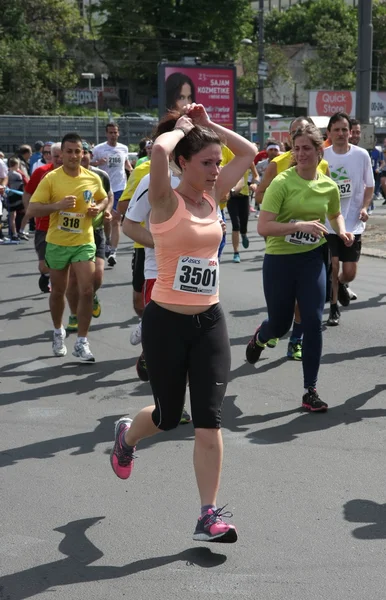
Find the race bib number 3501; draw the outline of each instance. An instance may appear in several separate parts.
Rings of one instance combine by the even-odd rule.
[[[181,256],[178,261],[173,286],[173,290],[189,293],[208,295],[213,295],[217,293],[219,280],[219,267],[217,259],[209,259],[185,256]]]
[[[81,213],[65,212],[61,211],[59,214],[58,229],[66,232],[79,234],[83,232],[85,214]]]

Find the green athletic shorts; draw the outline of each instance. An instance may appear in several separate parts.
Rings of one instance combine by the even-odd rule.
[[[95,243],[91,243],[77,246],[62,246],[50,243],[47,243],[45,257],[46,264],[51,269],[58,270],[62,270],[72,263],[86,261],[95,261],[96,247]]]

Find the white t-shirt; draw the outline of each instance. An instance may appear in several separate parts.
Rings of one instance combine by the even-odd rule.
[[[138,223],[145,222],[147,230],[150,230],[149,220],[151,209],[148,197],[148,190],[150,177],[149,173],[142,178],[131,199],[125,215],[128,219]],[[144,275],[146,280],[151,279],[157,279],[158,273],[155,256],[155,252],[153,248],[145,248],[145,256]],[[179,184],[180,180],[177,176],[171,175],[171,186],[174,190]]]
[[[42,158],[41,160],[40,158],[39,160],[33,163],[31,174],[38,168],[48,163],[43,162]]]
[[[93,150],[93,161],[99,161],[104,158],[108,161],[97,166],[101,169],[104,170],[109,176],[113,193],[124,190],[126,186],[127,180],[125,169],[125,163],[128,158],[128,147],[125,145],[118,142],[116,146],[112,146],[105,142],[97,145]]]
[[[361,234],[365,229],[365,224],[359,218],[360,212],[363,206],[364,193],[365,187],[374,187],[374,178],[370,158],[367,151],[357,146],[350,144],[348,153],[342,154],[336,154],[331,146],[324,149],[324,158],[328,161],[331,179],[337,184],[340,191],[341,207],[341,212],[345,220],[346,226],[346,231],[356,234]],[[327,220],[326,225],[330,233],[335,233]]]
[[[7,177],[8,175],[8,169],[3,159],[0,159],[0,178],[2,179]]]
[[[258,162],[256,165],[256,167],[257,171],[260,176],[263,176],[265,171],[267,167],[270,162],[268,158]]]

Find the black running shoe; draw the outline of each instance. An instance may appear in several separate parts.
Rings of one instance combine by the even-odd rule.
[[[321,400],[315,388],[309,387],[307,393],[303,395],[302,401],[302,405],[303,409],[312,412],[326,412],[328,409],[328,405]]]
[[[51,292],[51,288],[49,278],[42,274],[41,275],[39,278],[38,284],[40,289],[43,293],[49,293]]]
[[[345,307],[349,306],[351,300],[350,295],[347,284],[341,283],[339,280],[338,285],[338,299],[341,305]]]
[[[259,359],[262,352],[267,345],[262,343],[258,341],[258,334],[260,330],[260,327],[258,327],[253,337],[248,344],[246,348],[246,358],[247,362],[251,364],[255,364]]]
[[[138,376],[141,381],[147,382],[149,381],[149,377],[147,368],[146,363],[143,352],[142,352],[136,363],[136,368]]]
[[[328,319],[326,323],[329,326],[335,326],[339,325],[340,316],[340,312],[338,307],[337,306],[333,307],[331,305]]]

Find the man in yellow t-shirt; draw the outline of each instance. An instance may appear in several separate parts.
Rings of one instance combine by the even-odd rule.
[[[54,356],[65,356],[67,351],[64,341],[66,334],[63,324],[63,317],[70,264],[73,269],[77,279],[79,291],[79,300],[77,312],[78,322],[78,335],[74,348],[73,355],[88,363],[96,361],[89,348],[87,337],[92,315],[93,299],[93,287],[95,267],[95,249],[92,220],[107,207],[108,198],[99,176],[80,166],[83,154],[82,140],[77,133],[68,133],[62,140],[61,147],[63,166],[49,173],[40,183],[31,198],[28,210],[29,217],[42,217],[50,214],[50,224],[47,234],[46,263],[50,270],[51,291],[50,298],[50,310],[54,326],[53,343]]]

